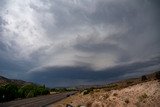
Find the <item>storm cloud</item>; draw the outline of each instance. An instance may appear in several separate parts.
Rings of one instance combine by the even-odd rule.
[[[139,75],[156,70],[160,70],[160,46],[160,29],[160,10],[159,12],[160,2],[157,0],[102,0],[50,0],[33,0],[35,1],[27,0],[7,0],[9,1],[1,0],[0,3],[0,75],[3,75],[12,78],[24,79],[28,81],[33,81],[39,83],[44,83],[50,86],[63,86],[88,84],[92,84],[94,83],[99,84],[122,79]]]
[[[147,70],[151,70],[147,68],[154,67],[154,69],[155,69],[159,68],[160,64],[160,58],[153,58],[153,59],[142,62],[136,62],[128,64],[122,65],[118,65],[113,67],[109,67],[105,69],[101,70],[95,70],[86,66],[63,66],[64,67],[56,66],[50,66],[46,67],[38,68],[29,72],[30,78],[32,81],[39,82],[42,84],[44,83],[48,85],[49,86],[68,86],[87,85],[95,85],[99,84],[100,85],[115,81],[117,81],[123,79],[134,77],[141,75],[145,73],[151,73],[151,71],[148,72]],[[153,68],[150,69],[153,70]],[[41,77],[41,79],[38,78]],[[48,82],[49,81],[51,82]]]

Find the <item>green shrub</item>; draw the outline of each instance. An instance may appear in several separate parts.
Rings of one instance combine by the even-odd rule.
[[[22,87],[18,90],[19,96],[20,98],[24,98],[33,96],[34,98],[34,96],[43,95],[49,94],[49,90],[45,88],[44,84],[43,86],[38,86],[31,84],[28,85],[26,85]]]
[[[3,86],[0,86],[0,102],[3,102],[13,100],[17,98],[18,98],[18,87],[16,85],[12,84],[7,84]]]
[[[33,85],[31,84],[27,84],[29,85],[25,85],[21,87],[18,91],[20,99],[21,98],[26,98],[28,94],[31,90],[35,90],[37,88]],[[37,91],[35,91],[35,92],[36,92]]]
[[[46,86],[39,86],[36,88],[37,94],[38,95],[44,95],[49,94],[49,90],[44,87]]]
[[[56,92],[61,92],[59,93],[71,91],[75,91],[75,89],[67,88],[53,88],[49,91]]]
[[[43,86],[39,86],[31,84],[25,85],[21,87],[17,87],[17,85],[13,84],[6,84],[8,85],[0,86],[0,103],[2,102],[9,101],[13,100],[17,98],[27,98],[34,97],[38,95],[44,95],[49,94],[49,90],[48,89],[47,90],[43,84]]]
[[[48,89],[45,89],[42,93],[42,95],[46,95],[50,93]]]
[[[4,102],[4,97],[3,99],[5,91],[5,90],[4,86],[0,86],[0,103],[3,102]]]
[[[105,87],[108,88],[113,88],[119,86],[116,84],[109,84]]]
[[[26,98],[28,98],[35,97],[35,93],[32,89],[27,95]]]

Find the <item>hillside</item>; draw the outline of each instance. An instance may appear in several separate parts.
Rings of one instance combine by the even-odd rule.
[[[141,78],[137,78],[129,79],[125,80],[110,84],[107,85],[100,88],[92,88],[84,90],[80,92],[73,96],[69,97],[68,98],[49,106],[50,107],[64,107],[67,105],[71,105],[71,107],[82,107],[80,106],[87,107],[159,107],[160,103],[160,81],[158,80],[160,72],[158,72],[144,76],[139,77]]]
[[[141,76],[140,76],[138,77],[125,79],[123,80],[112,82],[107,84],[103,84],[99,85],[100,84],[94,85],[81,85],[73,87],[77,90],[81,90],[79,91],[91,88],[104,88],[107,86],[105,85],[110,85],[115,84],[121,86],[118,88],[123,88],[129,86],[130,85],[134,85],[140,83],[142,83],[143,82]],[[144,75],[147,79],[147,81],[153,80],[156,79],[156,73],[160,73],[158,72],[154,72],[150,74],[142,75],[143,77]],[[113,87],[112,87],[113,89],[115,88]]]
[[[160,106],[160,82],[156,81],[158,80],[152,80],[154,81],[150,81],[127,87],[120,90],[114,90],[108,91],[104,89],[96,89],[88,94],[84,95],[82,94],[84,93],[79,93],[74,96],[72,96],[62,101],[61,101],[54,105],[49,106],[52,107],[65,107],[65,105],[69,104],[73,106],[74,107],[82,106],[89,107],[158,107],[159,104]]]
[[[23,81],[23,80],[9,79],[5,77],[1,76],[0,77],[0,85],[4,85],[10,83],[17,84],[15,85],[22,86],[26,84],[32,84],[34,83]]]
[[[19,99],[30,98],[43,95],[48,95],[49,93],[49,89],[45,87],[45,85],[34,84],[34,83],[22,81],[23,80],[9,79],[2,76],[0,76],[0,103],[2,103],[10,101]]]

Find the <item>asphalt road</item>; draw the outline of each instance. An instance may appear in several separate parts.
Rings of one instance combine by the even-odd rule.
[[[50,104],[52,104],[67,97],[76,93],[77,92],[68,92],[66,93],[62,93],[50,95],[42,96],[31,98],[25,99],[14,101],[12,101],[4,103],[0,103],[0,107],[44,107]]]

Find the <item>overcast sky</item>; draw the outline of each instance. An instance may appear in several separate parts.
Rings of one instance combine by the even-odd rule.
[[[77,85],[100,84],[132,77],[155,71],[160,70],[160,4],[159,0],[0,0],[0,74],[9,78],[21,79],[33,82],[44,84],[48,86],[70,86]]]

